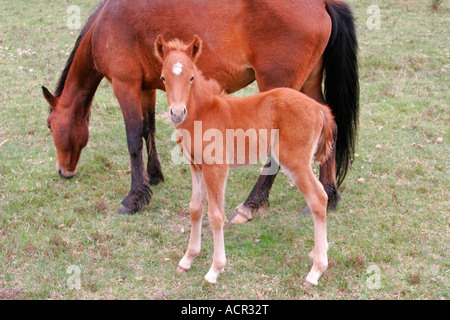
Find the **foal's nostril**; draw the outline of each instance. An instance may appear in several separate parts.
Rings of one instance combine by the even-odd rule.
[[[183,111],[183,115],[186,116],[187,112],[187,108],[184,108]]]
[[[170,109],[169,112],[170,110],[170,115],[173,116],[173,114],[174,116],[173,111],[171,107]]]

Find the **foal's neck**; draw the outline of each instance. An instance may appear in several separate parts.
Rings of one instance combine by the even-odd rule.
[[[192,85],[191,92],[190,100],[191,108],[193,107],[196,111],[197,109],[207,107],[208,104],[212,102],[214,98],[220,96],[224,96],[225,94],[224,90],[216,80],[212,79],[208,79],[203,75],[201,71],[195,68],[195,72],[194,81]]]

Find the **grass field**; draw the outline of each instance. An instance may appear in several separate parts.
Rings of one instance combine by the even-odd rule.
[[[152,202],[136,215],[127,217],[115,214],[120,202],[128,192],[130,184],[129,163],[123,119],[117,102],[108,83],[103,81],[94,99],[89,143],[82,153],[77,176],[69,180],[62,179],[55,172],[56,153],[51,135],[46,126],[48,106],[41,94],[41,84],[53,89],[79,32],[67,27],[67,1],[1,0],[0,8],[0,299],[449,299],[449,255],[449,179],[450,149],[449,76],[450,62],[448,1],[351,1],[358,27],[361,92],[360,128],[357,152],[353,166],[340,190],[342,199],[339,208],[328,215],[329,268],[316,288],[305,288],[302,284],[312,264],[307,256],[313,245],[312,217],[299,215],[305,201],[285,175],[279,174],[271,193],[269,212],[244,225],[227,225],[225,232],[227,266],[217,285],[207,285],[203,278],[209,268],[212,256],[212,235],[206,218],[204,222],[202,251],[189,273],[177,275],[176,267],[186,248],[190,228],[188,212],[190,192],[190,168],[173,164],[170,159],[175,143],[170,141],[173,126],[165,120],[166,100],[163,92],[158,92],[157,141],[166,181],[153,188]],[[230,171],[226,204],[227,216],[247,196],[258,176],[258,166]],[[98,0],[77,0],[83,25]],[[237,94],[248,95],[258,91],[253,84]]]

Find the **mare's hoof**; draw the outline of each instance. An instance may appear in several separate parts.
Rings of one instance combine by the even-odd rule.
[[[238,206],[230,217],[229,222],[237,224],[241,223],[245,223],[252,219],[253,217],[253,211],[257,211],[259,209],[253,209],[246,206],[243,203]]]
[[[249,221],[249,219],[241,215],[239,215],[236,211],[230,216],[229,221],[230,222],[236,224],[241,224],[245,223]]]
[[[134,213],[133,210],[131,210],[127,208],[122,204],[121,204],[117,212],[122,215],[132,215]]]
[[[164,178],[161,174],[161,176],[151,177],[149,183],[150,181],[150,185],[154,186],[159,184],[160,182],[164,182]]]
[[[122,201],[117,213],[124,215],[131,215],[141,210],[143,206],[149,203],[152,195],[152,192],[148,180],[144,180],[141,184],[133,188],[127,196],[123,201]]]
[[[261,207],[257,208],[253,208],[246,206],[242,203],[235,209],[234,213],[230,216],[229,221],[229,222],[234,223],[245,223],[252,219],[254,215],[255,216],[264,216],[268,209],[268,203],[264,203]]]
[[[239,206],[238,206],[230,217],[229,220],[229,222],[237,224],[244,223],[248,222],[251,218],[251,213],[249,209],[248,213],[250,214],[250,219],[245,211],[244,213],[244,211],[246,208],[241,205]],[[240,208],[243,207],[244,209],[244,210]]]

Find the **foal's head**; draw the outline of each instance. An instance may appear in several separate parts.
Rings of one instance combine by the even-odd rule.
[[[181,124],[185,119],[188,112],[187,108],[191,87],[194,80],[195,73],[195,64],[201,52],[202,43],[198,36],[195,36],[193,41],[187,45],[178,40],[174,40],[166,43],[160,34],[155,41],[155,55],[162,63],[162,68],[161,79],[164,83],[166,91],[170,115],[172,120],[175,125]]]

